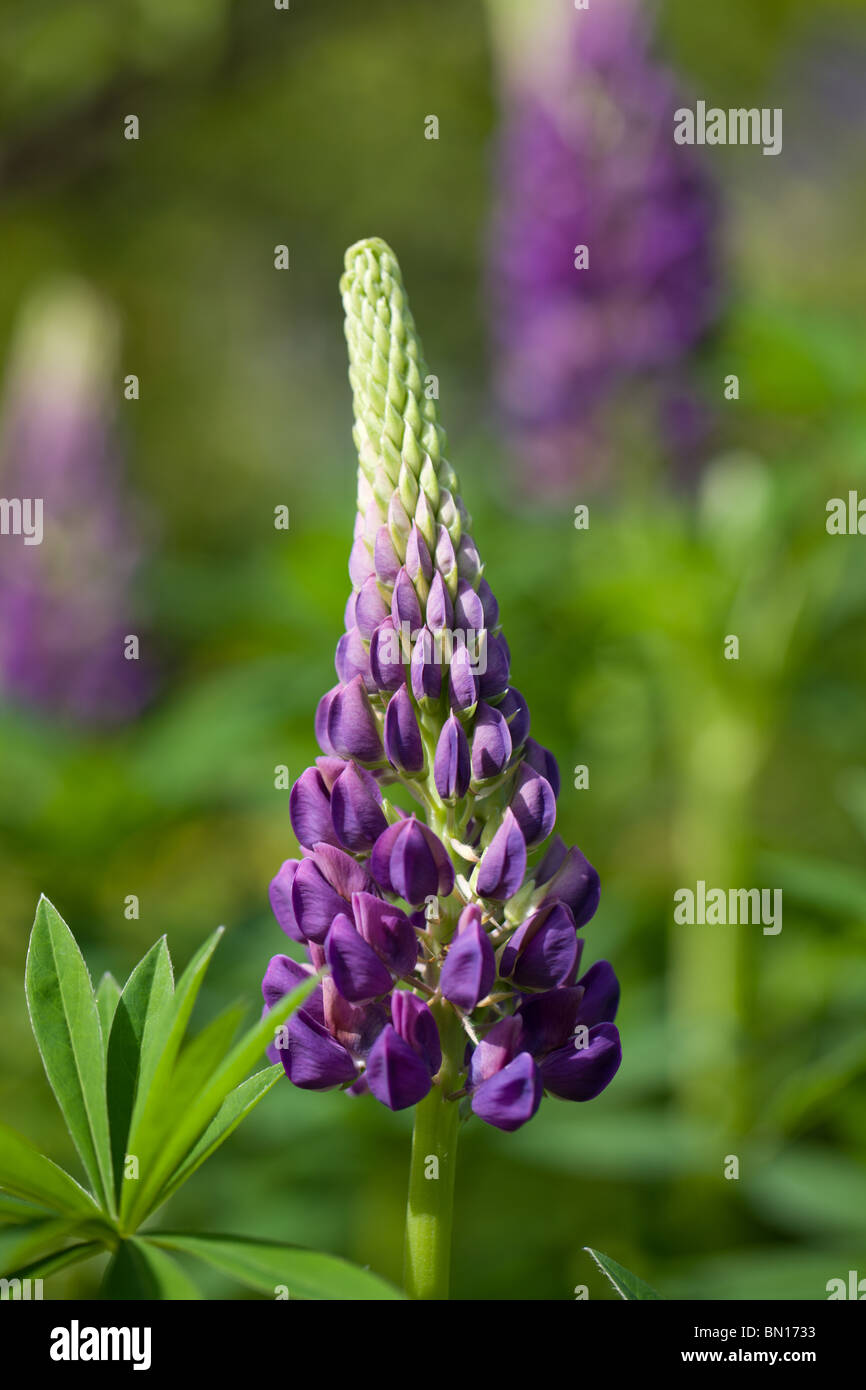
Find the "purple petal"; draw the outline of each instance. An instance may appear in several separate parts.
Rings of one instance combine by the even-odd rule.
[[[392,766],[397,770],[410,775],[422,772],[424,767],[424,749],[415,712],[407,687],[403,684],[390,699],[385,715],[384,732],[384,743],[386,755]]]
[[[340,684],[336,685],[323,695],[318,703],[315,718],[315,733],[317,741],[324,754],[336,757],[337,753],[328,735],[328,722],[330,709],[334,699],[341,688]]]
[[[417,524],[413,522],[407,542],[405,567],[411,579],[415,581],[421,576],[428,581],[432,577],[433,569],[430,554],[426,541],[418,529]]]
[[[498,1021],[486,1034],[472,1052],[469,1065],[469,1086],[475,1088],[503,1069],[513,1060],[522,1046],[522,1029],[521,1020],[516,1016],[509,1016]]]
[[[414,926],[406,914],[399,908],[366,892],[353,894],[352,908],[359,933],[389,968],[397,975],[408,975],[416,964],[419,946]]]
[[[470,710],[478,701],[478,683],[473,667],[473,662],[467,645],[454,645],[449,674],[450,700],[452,708],[458,711]]]
[[[336,693],[330,707],[328,715],[328,736],[338,755],[348,758],[355,758],[364,763],[376,763],[384,757],[376,720],[362,679],[359,675]]]
[[[531,738],[526,738],[523,757],[525,762],[547,780],[553,788],[554,796],[558,798],[560,791],[561,780],[557,761],[551,752]]]
[[[357,853],[363,853],[369,850],[379,835],[388,825],[381,807],[381,792],[371,775],[363,771],[350,762],[337,779],[332,789],[330,809],[337,841],[348,850]]]
[[[584,988],[584,995],[580,1007],[577,1021],[589,1027],[604,1022],[612,1023],[615,1018],[620,998],[620,985],[612,967],[606,959],[595,962],[577,983]]]
[[[357,627],[353,627],[342,635],[337,644],[335,656],[335,668],[341,682],[346,685],[356,677],[360,677],[363,681],[365,688],[371,690],[375,689],[370,667],[368,651]]]
[[[505,693],[497,707],[508,723],[513,746],[515,750],[523,745],[527,738],[530,726],[530,713],[526,700],[518,690],[512,686]]]
[[[423,626],[423,618],[421,608],[414,585],[405,567],[401,567],[397,575],[393,590],[391,608],[391,617],[396,627],[400,628],[404,623],[408,623],[411,634]]]
[[[451,628],[453,616],[453,605],[441,573],[437,570],[434,575],[427,600],[426,611],[426,623],[429,629],[434,632]]]
[[[442,656],[428,628],[423,627],[419,633],[413,647],[410,663],[410,681],[414,697],[419,702],[426,697],[432,701],[440,698],[442,683]]]
[[[347,916],[341,914],[335,918],[328,935],[326,945],[326,957],[331,970],[333,979],[340,994],[351,1003],[363,1003],[388,993],[393,985],[390,973],[373,950],[361,936]]]
[[[459,720],[452,713],[442,728],[438,741],[434,762],[434,781],[440,796],[445,800],[457,800],[465,796],[469,786],[470,776],[470,757],[468,741]]]
[[[473,780],[477,782],[491,779],[501,773],[507,765],[512,753],[512,740],[506,720],[498,710],[482,701],[478,707],[472,736],[471,767]]]
[[[428,1094],[431,1088],[431,1075],[423,1060],[391,1025],[386,1025],[373,1046],[367,1059],[366,1076],[371,1092],[381,1103],[396,1111],[414,1105]]]
[[[483,607],[483,626],[492,631],[497,627],[499,620],[499,605],[487,580],[482,577],[479,583],[477,592]]]
[[[397,1032],[423,1060],[431,1076],[435,1076],[442,1064],[441,1045],[436,1021],[428,1005],[409,990],[394,990],[391,1001],[392,1021]]]
[[[370,666],[372,679],[379,690],[395,690],[405,683],[406,676],[403,661],[401,638],[391,618],[387,617],[376,629],[371,639],[370,652]]]
[[[574,1033],[583,992],[580,986],[558,988],[526,998],[516,1012],[523,1025],[523,1044],[527,1050],[537,1057],[566,1044]]]
[[[291,888],[291,903],[293,914],[303,938],[323,944],[335,917],[346,910],[346,902],[324,877],[315,857],[302,860],[295,871]]]
[[[481,1084],[473,1094],[471,1102],[473,1112],[487,1123],[508,1132],[513,1132],[533,1117],[539,1107],[542,1096],[542,1083],[538,1068],[529,1053],[521,1052],[503,1069]]]
[[[508,686],[510,670],[510,655],[507,644],[503,636],[493,636],[488,633],[485,646],[485,665],[482,671],[482,664],[479,660],[479,694],[486,699],[504,692]]]
[[[400,561],[393,544],[387,525],[382,525],[376,535],[374,547],[374,566],[375,572],[380,582],[392,585],[395,581],[400,568]]]
[[[269,899],[275,917],[282,930],[290,937],[299,942],[305,941],[305,936],[295,915],[292,903],[292,887],[296,871],[301,861],[294,859],[287,859],[281,866],[278,872],[271,881],[269,887]]]
[[[292,786],[289,802],[291,824],[300,845],[310,850],[318,840],[337,845],[338,841],[332,820],[330,798],[323,776],[317,768],[307,768]]]
[[[496,966],[493,947],[481,924],[472,922],[453,939],[443,965],[440,980],[440,988],[443,995],[458,1008],[467,1013],[473,1010],[481,999],[489,993],[496,975]]]
[[[510,804],[529,848],[539,845],[552,831],[556,818],[556,798],[548,780],[532,769],[522,765],[518,767],[515,781],[515,788]]]
[[[526,868],[526,844],[516,819],[510,809],[506,809],[500,826],[483,855],[478,872],[477,889],[479,896],[497,901],[504,901],[513,896],[522,884]]]
[[[456,630],[467,633],[479,634],[485,627],[483,604],[480,597],[472,585],[462,578],[458,583],[457,594],[454,605],[454,614],[453,625]]]
[[[369,577],[373,575],[375,570],[373,559],[369,549],[362,536],[358,536],[355,540],[351,550],[349,562],[349,574],[354,588],[360,589]]]
[[[556,902],[540,909],[517,929],[502,954],[500,969],[504,976],[512,975],[514,983],[520,988],[548,990],[557,986],[573,984],[583,942],[578,939],[570,910],[562,903]]]
[[[288,1020],[286,1046],[278,1051],[288,1078],[300,1089],[326,1090],[352,1082],[356,1075],[355,1065],[348,1051],[332,1037],[325,1027],[301,1009]]]
[[[416,819],[414,815],[389,827],[379,838],[373,848],[370,864],[371,873],[381,887],[403,898],[414,906],[422,904],[429,895],[447,896],[452,891],[454,883],[454,869],[443,846],[434,833]]]
[[[621,1045],[618,1031],[612,1023],[603,1022],[589,1029],[588,1045],[584,1047],[569,1045],[550,1053],[540,1065],[544,1087],[552,1094],[565,1100],[584,1101],[593,1099],[609,1084],[618,1070],[622,1059]]]
[[[378,626],[388,615],[389,611],[376,578],[372,576],[365,582],[357,596],[354,614],[355,623],[362,637],[369,640]]]
[[[597,872],[576,846],[566,851],[558,837],[536,871],[536,883],[547,884],[546,897],[563,901],[568,905],[574,917],[576,927],[581,928],[595,914],[600,898],[600,884]]]

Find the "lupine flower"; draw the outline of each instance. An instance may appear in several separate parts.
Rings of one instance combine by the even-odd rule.
[[[145,702],[152,684],[144,661],[124,657],[125,637],[137,632],[130,602],[130,587],[138,556],[124,501],[112,418],[121,387],[114,351],[116,331],[111,315],[85,286],[66,284],[44,291],[26,310],[13,350],[4,396],[0,448],[0,492],[5,499],[40,499],[44,532],[40,543],[26,545],[20,536],[0,536],[0,684],[10,699],[85,722],[104,723],[132,717]]]
[[[599,456],[598,411],[620,388],[648,380],[661,404],[660,423],[668,444],[691,452],[700,436],[701,408],[683,375],[683,362],[713,323],[718,303],[715,195],[695,152],[673,142],[673,113],[682,102],[673,79],[651,56],[651,22],[638,0],[609,0],[523,26],[517,7],[489,0],[501,61],[502,132],[497,155],[498,205],[491,232],[491,293],[498,396],[534,488],[562,489]],[[588,264],[577,269],[578,247],[588,248]]]
[[[590,1100],[610,1082],[622,1057],[614,1020],[620,992],[611,966],[600,960],[581,976],[582,928],[599,905],[598,875],[580,851],[553,837],[559,778],[555,757],[531,737],[527,701],[510,683],[511,658],[452,467],[396,259],[385,243],[373,238],[349,249],[342,283],[359,460],[358,513],[349,567],[353,587],[335,660],[339,682],[321,699],[314,724],[323,755],[295,781],[289,811],[303,857],[285,861],[269,886],[272,909],[283,932],[307,948],[306,964],[275,955],[263,980],[266,1009],[309,971],[323,971],[323,981],[289,1022],[278,1055],[291,1081],[304,1088],[367,1090],[392,1110],[413,1106],[441,1085],[448,1105],[463,1101],[485,1122],[512,1131],[532,1117],[545,1091],[565,1099]],[[417,804],[410,815],[392,797],[397,785]]]

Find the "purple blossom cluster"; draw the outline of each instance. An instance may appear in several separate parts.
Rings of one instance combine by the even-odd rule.
[[[595,437],[599,410],[623,384],[651,380],[661,391],[663,428],[681,455],[690,451],[701,434],[702,409],[682,372],[682,363],[710,327],[718,311],[717,198],[694,152],[673,142],[673,115],[680,102],[674,79],[652,57],[650,20],[636,0],[606,0],[567,17],[568,32],[553,31],[535,46],[504,35],[502,70],[503,125],[497,160],[498,206],[492,229],[490,280],[499,400],[537,484],[561,488],[602,449]]]
[[[293,785],[288,806],[301,857],[285,860],[270,885],[270,902],[282,931],[305,950],[303,962],[282,954],[270,960],[263,987],[266,1009],[314,971],[324,976],[271,1049],[299,1088],[368,1091],[392,1110],[415,1105],[438,1083],[491,1125],[513,1131],[535,1114],[544,1092],[568,1100],[590,1100],[609,1084],[622,1059],[614,1017],[620,992],[612,967],[602,960],[581,974],[582,929],[599,906],[599,876],[581,852],[553,836],[560,781],[555,757],[531,737],[528,704],[510,679],[510,653],[450,465],[437,453],[443,438],[427,431],[414,410],[412,356],[418,353],[392,252],[375,240],[350,250],[344,282],[351,352],[354,314],[375,340],[378,331],[366,314],[369,303],[393,335],[397,321],[409,344],[381,337],[383,357],[401,367],[398,381],[381,366],[385,389],[377,393],[368,375],[359,382],[358,347],[353,356],[361,472],[358,525],[349,568],[353,587],[335,660],[338,682],[320,699],[314,724],[321,754]],[[426,449],[418,458],[406,433],[391,483],[376,460],[364,466],[377,418],[367,407],[384,395],[394,399]],[[417,812],[406,812],[393,796],[398,790],[417,801]],[[424,483],[412,489],[413,464]]]

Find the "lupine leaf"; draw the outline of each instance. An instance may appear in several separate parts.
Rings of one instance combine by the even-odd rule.
[[[106,1252],[106,1246],[100,1241],[87,1241],[47,1255],[29,1264],[12,1271],[6,1278],[43,1278],[72,1265]]]
[[[0,1225],[17,1225],[32,1220],[43,1218],[49,1214],[45,1207],[24,1201],[17,1197],[10,1196],[0,1192]]]
[[[109,1211],[114,1209],[110,1145],[104,1071],[104,1049],[95,998],[86,965],[70,930],[51,903],[43,895],[38,906],[27,955],[25,983],[31,1023],[48,1078],[91,1183]]]
[[[151,1300],[191,1301],[201,1299],[201,1293],[172,1258],[144,1238],[131,1238],[123,1241],[109,1264],[101,1289],[101,1298],[114,1301]]]
[[[167,1200],[229,1136],[271,1088],[285,1073],[281,1064],[276,1064],[254,1075],[233,1090],[223,1103],[213,1120],[184,1160],[180,1164],[161,1194],[161,1200]]]
[[[104,1045],[107,1045],[116,1006],[121,994],[121,988],[118,982],[110,972],[106,972],[102,977],[96,990],[96,1002]]]
[[[662,1296],[642,1280],[609,1257],[589,1247],[584,1247],[623,1299],[627,1301],[654,1300],[662,1301]]]
[[[120,1193],[130,1123],[138,1082],[143,1039],[149,1018],[152,1028],[173,997],[172,970],[165,939],[161,938],[147,953],[132,972],[117,1003],[107,1047],[106,1074],[115,1190]]]
[[[161,1109],[184,1034],[205,973],[223,932],[220,926],[195,954],[180,978],[171,1004],[164,1006],[152,1028],[148,1027],[143,1043],[138,1086],[127,1146],[127,1151],[137,1155],[144,1149],[147,1135]],[[120,1203],[122,1216],[127,1219],[140,1190],[140,1181],[130,1178],[125,1178]]]
[[[85,1219],[96,1219],[100,1214],[99,1207],[91,1195],[66,1172],[41,1153],[27,1139],[0,1123],[0,1188],[12,1195],[47,1206],[54,1211]]]
[[[227,1097],[242,1080],[272,1041],[275,1029],[287,1019],[319,983],[319,975],[311,975],[281,1000],[245,1034],[219,1066],[215,1069],[195,1100],[187,1109],[156,1154],[154,1164],[142,1173],[139,1194],[130,1201],[129,1213],[138,1223],[162,1201],[162,1191],[174,1170],[203,1134]]]
[[[397,1300],[403,1298],[402,1292],[377,1275],[338,1257],[285,1244],[220,1235],[197,1236],[184,1233],[155,1233],[150,1238],[161,1245],[197,1256],[206,1263],[244,1284],[271,1297],[276,1297],[278,1290],[288,1289],[288,1297],[315,1300]]]

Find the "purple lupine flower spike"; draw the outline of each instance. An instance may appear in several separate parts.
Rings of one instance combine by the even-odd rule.
[[[598,875],[581,853],[552,838],[560,778],[554,756],[531,738],[526,700],[510,683],[511,656],[439,423],[436,404],[424,391],[427,371],[395,259],[383,242],[372,240],[350,249],[343,285],[359,466],[356,528],[349,566],[352,589],[336,663],[340,683],[321,698],[314,723],[322,756],[296,780],[289,809],[302,857],[286,859],[269,886],[276,921],[308,960],[274,957],[265,980],[265,1007],[310,970],[322,971],[322,983],[289,1022],[278,1055],[293,1083],[313,1090],[340,1086],[356,1095],[367,1091],[392,1110],[413,1106],[440,1087],[449,1106],[464,1097],[481,1120],[514,1131],[536,1113],[544,1091],[582,1101],[604,1088],[619,1064],[616,978],[608,962],[598,961],[578,979],[583,946],[578,931],[598,906]],[[390,796],[394,783],[416,804],[410,815]]]
[[[116,424],[122,379],[117,368],[117,327],[113,315],[86,285],[70,281],[47,286],[25,308],[13,345],[4,391],[0,445],[0,492],[4,500],[4,533],[0,538],[0,689],[9,700],[88,725],[113,724],[135,717],[150,698],[155,684],[153,664],[131,596],[141,557],[131,499],[124,495]],[[130,637],[141,645],[135,656]]]
[[[658,408],[658,426],[685,463],[699,442],[701,408],[688,377],[688,358],[716,321],[719,307],[718,199],[706,168],[693,149],[674,143],[671,116],[682,103],[675,81],[652,54],[652,23],[641,0],[605,0],[582,9],[564,6],[541,22],[523,22],[520,6],[491,5],[503,115],[497,162],[497,207],[491,226],[491,323],[499,400],[532,489],[561,493],[577,476],[600,472],[605,462],[598,417],[628,385],[645,381]]]

